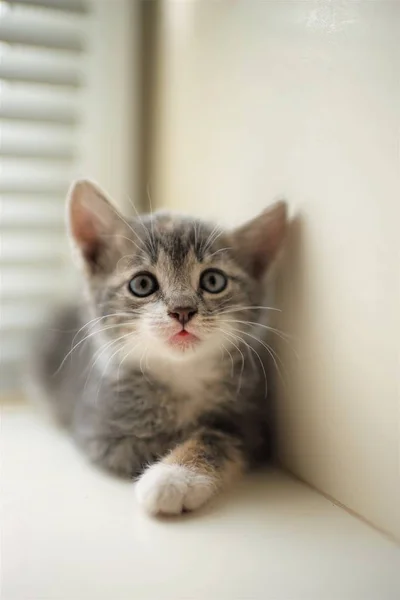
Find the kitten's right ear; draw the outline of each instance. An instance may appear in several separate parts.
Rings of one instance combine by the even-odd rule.
[[[118,231],[124,228],[124,220],[102,190],[89,180],[78,180],[72,184],[68,196],[68,217],[70,233],[85,263],[92,273],[107,269],[118,245]]]
[[[238,249],[238,255],[246,268],[255,278],[261,278],[268,268],[275,257],[283,241],[287,227],[287,206],[285,202],[281,201],[270,206],[255,218],[243,225],[233,232],[233,246]]]

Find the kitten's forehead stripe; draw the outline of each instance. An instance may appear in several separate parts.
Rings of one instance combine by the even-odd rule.
[[[205,258],[213,253],[215,246],[219,247],[220,244],[210,243],[214,237],[214,227],[198,220],[190,220],[179,217],[175,218],[169,215],[163,214],[159,214],[154,216],[147,216],[142,219],[142,230],[137,232],[143,240],[145,250],[154,266],[157,263],[161,249],[169,256],[176,269],[183,268],[184,262],[192,250],[198,262],[203,262]],[[223,259],[223,255],[219,258]]]
[[[199,250],[201,245],[197,242],[193,224],[191,223],[173,219],[164,215],[157,215],[156,217],[143,219],[142,224],[142,230],[138,232],[142,240],[144,250],[150,259],[152,264],[156,265],[160,257],[161,250],[168,256],[177,270],[182,268],[191,250],[194,250],[198,261],[201,257]]]
[[[160,244],[166,255],[168,255],[175,269],[178,270],[182,268],[187,258],[190,248],[187,237],[180,228],[168,234],[164,234],[160,239]]]

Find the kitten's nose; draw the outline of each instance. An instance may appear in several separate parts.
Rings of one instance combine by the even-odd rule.
[[[176,307],[172,311],[168,313],[170,317],[179,321],[183,326],[189,321],[193,318],[197,311],[194,307]]]

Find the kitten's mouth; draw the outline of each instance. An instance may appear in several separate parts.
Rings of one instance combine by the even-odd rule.
[[[188,348],[194,345],[200,341],[197,336],[184,329],[175,334],[169,338],[169,343],[174,346],[179,348],[184,349]]]

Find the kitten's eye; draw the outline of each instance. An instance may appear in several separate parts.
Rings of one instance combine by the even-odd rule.
[[[136,275],[129,283],[129,288],[132,293],[136,296],[141,297],[146,297],[152,294],[158,290],[159,286],[156,278],[152,274],[145,272]]]
[[[200,281],[200,287],[207,292],[215,294],[222,292],[226,287],[228,282],[227,278],[223,272],[215,269],[208,269],[201,274]]]

